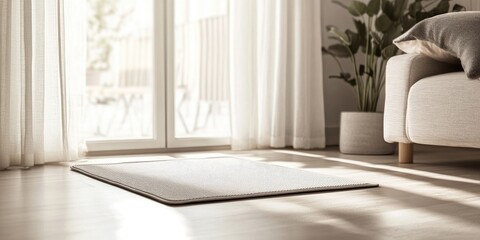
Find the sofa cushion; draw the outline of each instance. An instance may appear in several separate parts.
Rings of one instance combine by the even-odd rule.
[[[385,98],[384,115],[384,139],[388,142],[394,142],[409,143],[410,141],[406,134],[406,114],[409,90],[416,82],[427,77],[452,72],[461,71],[461,65],[454,65],[437,61],[431,58],[421,54],[403,54],[392,57],[388,60],[386,68]]]
[[[420,80],[411,87],[408,100],[406,121],[407,129],[407,137],[413,142],[423,144],[464,147],[471,147],[480,148],[480,81],[474,81],[470,80],[461,72],[438,75],[426,78]]]
[[[471,12],[463,12],[449,13],[440,15],[426,19],[418,23],[409,30],[394,40],[394,43],[403,51],[407,53],[421,53],[440,61],[455,63],[460,61],[469,79],[480,79],[480,11],[473,11]]]

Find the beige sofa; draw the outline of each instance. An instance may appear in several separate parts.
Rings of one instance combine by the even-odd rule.
[[[386,94],[384,120],[384,137],[386,141],[399,143],[399,163],[413,163],[413,143],[447,146],[480,148],[480,80],[469,80],[459,66],[439,62],[423,55],[415,54],[404,54],[392,58],[388,61],[386,71]]]

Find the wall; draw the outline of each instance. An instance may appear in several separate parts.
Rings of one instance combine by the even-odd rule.
[[[326,129],[327,145],[338,145],[339,135],[340,112],[345,111],[356,111],[356,104],[352,89],[343,80],[337,79],[329,79],[328,76],[338,74],[338,68],[334,61],[331,57],[324,55],[323,60],[324,84],[325,109],[326,113],[325,119],[326,123]],[[322,36],[323,45],[327,46],[333,43],[333,41],[329,39],[325,29],[326,26],[330,25],[334,25],[344,30],[345,28],[354,29],[353,23],[350,16],[346,10],[335,4],[333,4],[331,0],[322,0],[322,23],[323,27]],[[467,10],[480,10],[480,1],[476,0],[454,0],[451,4],[457,3],[461,4],[467,8]],[[384,96],[382,96],[379,103],[378,110],[382,111],[384,104]],[[350,3],[350,0],[339,0],[347,5]],[[346,60],[343,61],[344,66],[351,64]]]

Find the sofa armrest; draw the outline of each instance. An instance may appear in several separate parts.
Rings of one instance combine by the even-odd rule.
[[[388,142],[411,143],[407,135],[406,126],[406,119],[407,103],[410,87],[414,85],[418,80],[431,76],[456,71],[461,71],[460,66],[439,62],[424,55],[416,54],[404,54],[393,57],[387,62],[386,71],[385,99],[384,122],[384,139]]]

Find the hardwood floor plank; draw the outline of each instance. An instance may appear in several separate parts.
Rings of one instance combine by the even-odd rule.
[[[357,156],[340,154],[336,148],[319,151],[263,150],[239,152],[229,151],[194,153],[181,153],[88,159],[82,162],[108,162],[216,156],[232,156],[322,173],[370,181],[381,184],[379,188],[297,195],[171,207],[71,171],[68,164],[51,164],[26,170],[13,170],[0,172],[0,239],[212,239],[461,239],[476,239],[480,232],[480,150],[421,146],[415,148],[415,164],[398,164],[395,156]]]

